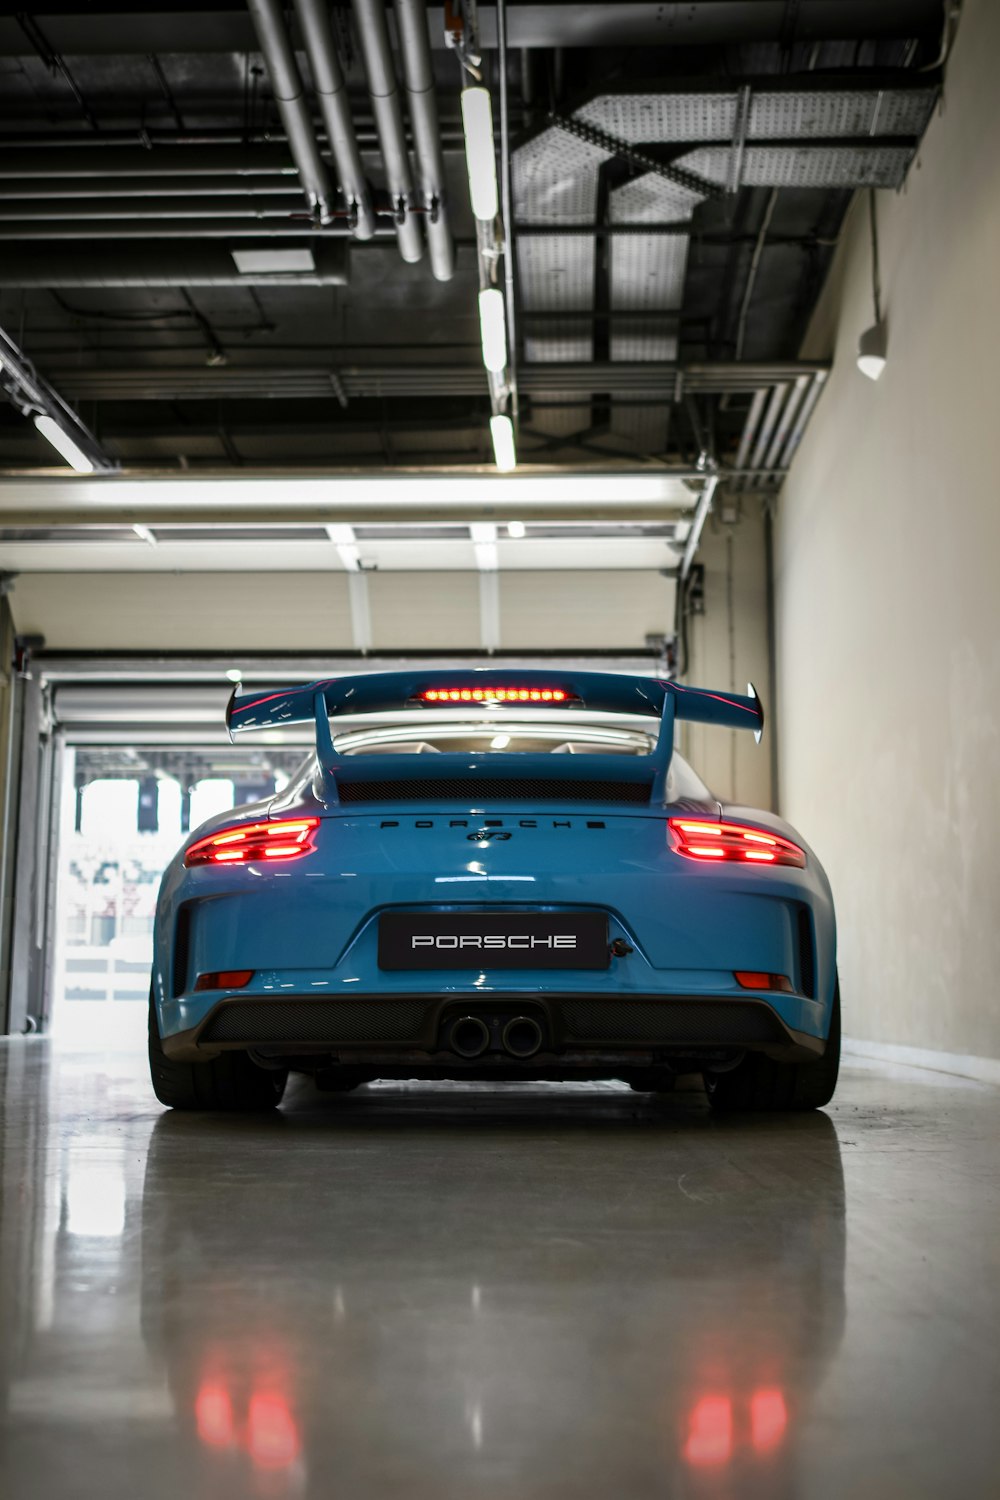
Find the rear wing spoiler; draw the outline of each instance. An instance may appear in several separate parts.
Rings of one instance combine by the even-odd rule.
[[[269,690],[245,692],[235,687],[226,709],[226,724],[231,738],[245,731],[271,729],[315,721],[318,758],[335,794],[335,777],[342,763],[334,748],[331,720],[339,715],[433,708],[549,708],[570,713],[580,709],[610,713],[641,714],[659,719],[660,726],[653,755],[654,777],[651,800],[661,798],[673,749],[674,721],[696,722],[752,731],[759,743],[764,724],[763,706],[751,683],[746,696],[686,686],[670,680],[608,673],[534,669],[518,670],[494,668],[428,670],[349,675]]]

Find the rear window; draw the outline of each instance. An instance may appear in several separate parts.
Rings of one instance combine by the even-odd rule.
[[[419,723],[384,724],[352,729],[335,737],[336,753],[348,758],[370,754],[406,756],[433,755],[445,752],[481,755],[498,754],[608,755],[617,754],[633,757],[649,755],[655,746],[656,734],[633,727],[618,728],[605,724],[569,723],[565,718],[552,722],[482,721],[434,722],[422,716]],[[683,757],[674,752],[668,774],[667,800],[710,800],[711,793]]]

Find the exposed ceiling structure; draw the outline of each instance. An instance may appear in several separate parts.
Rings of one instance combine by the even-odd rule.
[[[12,474],[51,469],[55,455],[28,418],[42,408],[27,388],[40,381],[97,464],[134,473],[472,467],[491,465],[490,413],[514,418],[519,465],[721,472],[737,487],[766,490],[782,476],[821,390],[826,370],[796,357],[853,190],[901,185],[937,98],[943,6],[934,0],[694,0],[686,5],[583,3],[424,6],[423,0],[136,5],[63,1],[0,16],[0,324],[9,341],[1,347],[0,470]],[[492,96],[504,216],[485,228],[471,212],[460,101],[473,67]],[[477,295],[493,283],[506,295],[508,363],[500,374],[483,369]]]

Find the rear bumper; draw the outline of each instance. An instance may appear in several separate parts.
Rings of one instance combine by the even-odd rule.
[[[216,1003],[196,1026],[162,1038],[165,1055],[179,1061],[205,1060],[228,1050],[252,1050],[278,1057],[328,1058],[357,1065],[436,1067],[464,1070],[465,1061],[448,1049],[448,1028],[457,1016],[473,1015],[482,1019],[491,1033],[490,1046],[474,1065],[535,1070],[542,1066],[591,1068],[610,1063],[645,1066],[752,1050],[788,1061],[816,1059],[825,1051],[825,1040],[790,1027],[770,1004],[761,999],[684,995],[577,993],[545,994],[506,992],[501,995],[398,993],[390,997],[354,995],[349,999],[288,994],[279,998],[230,996]],[[540,1051],[522,1062],[503,1050],[503,1024],[516,1014],[535,1018],[544,1037]]]

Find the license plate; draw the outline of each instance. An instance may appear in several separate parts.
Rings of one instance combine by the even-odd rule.
[[[487,969],[605,969],[609,967],[607,917],[598,911],[567,915],[547,913],[496,914],[386,913],[379,918],[378,967],[387,970],[437,969],[477,971]]]

